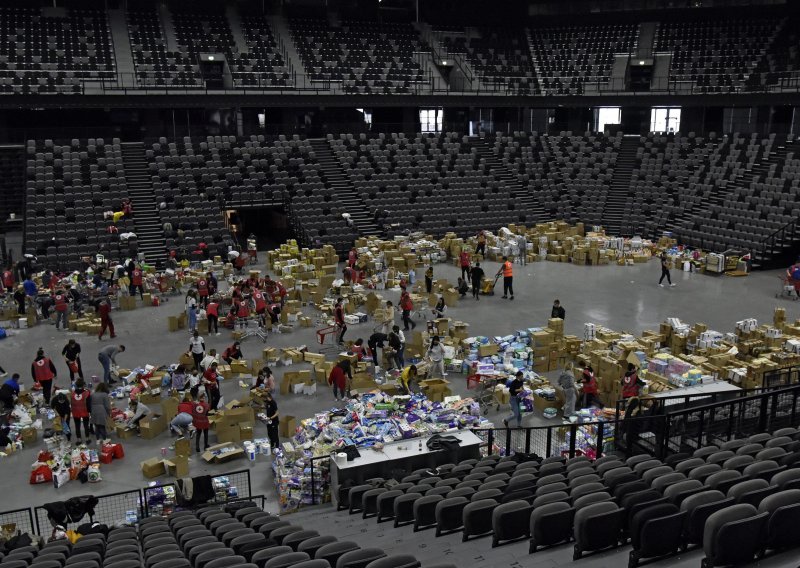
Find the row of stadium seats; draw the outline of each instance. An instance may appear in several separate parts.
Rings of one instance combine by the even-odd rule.
[[[568,460],[557,455],[543,460],[519,461],[516,456],[491,456],[410,472],[387,488],[376,478],[367,484],[340,488],[337,509],[382,521],[393,520],[396,527],[412,523],[415,531],[435,527],[435,536],[461,531],[464,540],[492,534],[492,548],[529,537],[530,552],[574,541],[574,558],[631,542],[630,565],[671,555],[701,545],[710,566],[752,562],[755,556],[800,547],[800,534],[794,529],[800,518],[800,432],[795,428],[783,428],[776,431],[728,441],[720,445],[709,444],[691,453],[674,454],[663,461],[644,454],[626,458],[610,454],[593,462],[583,455]]]
[[[418,54],[431,52],[419,31],[410,24],[299,18],[290,19],[290,34],[302,62],[307,80],[294,77],[266,16],[242,15],[240,23],[245,46],[236,44],[228,14],[221,10],[172,7],[170,24],[176,35],[171,49],[157,9],[131,8],[126,14],[138,87],[204,88],[199,62],[200,53],[221,53],[228,61],[234,88],[324,87],[331,81],[339,83],[344,92],[355,94],[410,93],[429,83]],[[580,24],[498,28],[481,27],[436,29],[434,36],[446,52],[465,56],[483,87],[521,94],[584,94],[609,83],[615,54],[628,54],[638,44],[637,24]],[[667,20],[658,23],[653,45],[655,53],[670,53],[670,81],[699,92],[718,93],[777,86],[800,66],[796,17],[731,18]],[[37,8],[1,8],[0,35],[7,39],[0,44],[0,94],[83,94],[87,81],[116,80],[116,65],[108,18],[103,10],[45,10]]]

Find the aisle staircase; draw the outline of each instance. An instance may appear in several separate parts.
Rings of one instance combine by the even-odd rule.
[[[524,188],[517,178],[494,152],[489,139],[474,136],[469,139],[476,151],[478,157],[483,159],[496,180],[503,181],[511,194],[515,196],[518,212],[525,215],[526,219],[523,224],[530,226],[546,220],[546,213],[543,206],[528,189]]]
[[[167,260],[166,245],[162,222],[158,213],[154,189],[152,185],[143,143],[139,142],[122,143],[122,154],[128,193],[133,206],[134,222],[140,253],[144,254],[146,261],[160,267]]]
[[[338,160],[333,153],[327,140],[323,139],[310,139],[309,141],[314,151],[318,165],[327,187],[332,188],[338,202],[350,216],[354,223],[355,228],[361,236],[375,235],[386,236],[384,231],[374,222],[371,214]]]
[[[617,157],[614,172],[606,198],[601,219],[607,234],[616,236],[621,234],[623,226],[623,218],[626,213],[626,209],[631,198],[631,180],[633,171],[636,166],[636,156],[639,143],[639,135],[628,135],[623,137]]]

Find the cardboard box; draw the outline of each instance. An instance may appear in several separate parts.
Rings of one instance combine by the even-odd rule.
[[[285,415],[280,417],[279,424],[279,436],[286,438],[291,438],[294,434],[297,427],[296,417],[289,415]]]
[[[166,473],[164,461],[154,458],[153,457],[140,463],[142,473],[145,478],[150,479],[158,477]]]
[[[478,346],[478,352],[480,357],[485,357],[497,354],[498,352],[498,345],[493,343],[487,344],[482,344]]]
[[[20,435],[23,442],[26,446],[36,442],[38,438],[38,432],[36,428],[31,427],[27,427],[20,430]]]
[[[215,425],[215,430],[218,443],[233,443],[241,441],[240,436],[240,426],[237,424],[228,424],[224,423]]]
[[[243,449],[238,447],[233,443],[222,443],[209,447],[202,455],[203,460],[209,463],[224,463],[245,457],[245,453]]]
[[[191,441],[189,438],[181,437],[176,440],[174,445],[174,449],[176,456],[187,457],[191,455]]]
[[[143,392],[139,394],[138,400],[144,404],[149,406],[150,405],[158,404],[161,402],[161,398],[160,394],[154,394],[150,392]]]
[[[129,439],[135,436],[136,432],[135,429],[127,429],[125,425],[116,425],[115,430],[116,434],[119,439]]]
[[[189,467],[188,456],[175,456],[167,460],[163,460],[163,466],[168,476],[179,478],[189,477]]]
[[[140,431],[142,439],[152,439],[165,431],[166,431],[168,425],[166,416],[154,413],[144,418],[139,423]]]
[[[180,328],[180,322],[178,316],[168,316],[167,321],[168,319],[168,332],[177,332]]]
[[[251,371],[250,367],[246,359],[241,359],[239,360],[232,360],[230,366],[231,371],[233,374],[246,373],[250,373]]]
[[[179,402],[178,397],[169,397],[161,400],[161,407],[162,413],[166,418],[167,422],[171,422],[177,414],[177,410]]]

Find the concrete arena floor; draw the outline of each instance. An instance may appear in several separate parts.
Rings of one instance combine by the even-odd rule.
[[[469,296],[448,310],[449,317],[470,323],[472,334],[497,335],[521,328],[546,324],[554,298],[559,298],[566,309],[566,333],[582,335],[584,322],[592,322],[616,329],[636,333],[657,327],[666,317],[674,316],[690,323],[701,321],[722,332],[732,330],[737,320],[752,316],[761,323],[771,321],[775,305],[786,307],[789,320],[799,317],[800,303],[774,298],[780,287],[777,271],[756,273],[744,278],[718,277],[672,271],[676,288],[660,288],[657,283],[660,272],[657,262],[624,267],[612,266],[591,267],[545,262],[515,267],[515,301],[501,300],[499,294],[474,302]],[[125,441],[125,458],[102,467],[103,482],[89,487],[73,481],[57,491],[50,485],[28,486],[29,470],[42,443],[0,460],[0,481],[14,490],[5,492],[2,510],[20,508],[87,493],[103,494],[144,487],[149,483],[140,473],[139,462],[160,455],[160,449],[172,444],[168,432],[151,441],[134,438]],[[157,308],[148,307],[113,314],[119,340],[128,350],[117,358],[123,368],[150,363],[156,365],[173,363],[189,344],[186,331],[168,333],[166,317],[183,311],[183,297],[175,296]],[[59,354],[67,339],[73,337],[82,345],[85,376],[101,373],[96,352],[108,343],[82,333],[58,332],[50,325],[39,325],[32,329],[15,331],[0,344],[0,363],[8,372],[20,372],[30,388],[30,364],[41,345],[59,368],[58,386],[65,386],[69,374]],[[268,459],[260,455],[255,463],[245,460],[210,466],[194,456],[190,462],[191,476],[252,468],[252,492],[274,496]],[[287,395],[277,398],[281,414],[304,418],[333,405],[333,397],[328,389],[320,389],[315,396]],[[267,344],[279,347],[306,345],[313,350],[315,345],[314,328],[298,329],[292,333],[270,336]],[[220,352],[232,341],[227,331],[220,336],[205,337],[207,348],[216,348]],[[435,266],[435,275],[455,282],[460,270],[451,265],[440,264]],[[351,326],[347,337],[368,336],[373,330],[372,322]],[[253,338],[244,341],[243,352],[249,358],[260,353],[263,345]],[[235,380],[221,385],[227,401],[243,392]],[[454,392],[468,395],[463,375],[450,375]],[[553,424],[537,415],[525,418],[525,425]],[[496,272],[499,263],[485,262],[486,275]],[[507,408],[488,415],[498,425]],[[397,301],[399,293],[384,290],[384,298]],[[266,427],[256,424],[256,437],[266,437]],[[279,379],[286,367],[273,369]],[[267,508],[277,510],[272,498]],[[313,314],[313,308],[303,308],[306,313]],[[307,367],[293,365],[292,370]],[[501,282],[495,290],[501,293]],[[212,432],[210,443],[216,443]]]

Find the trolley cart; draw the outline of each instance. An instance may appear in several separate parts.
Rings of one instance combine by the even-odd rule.
[[[501,381],[503,377],[496,374],[474,374],[467,377],[467,387],[477,389],[477,393],[474,398],[479,404],[481,412],[486,416],[493,405],[499,412],[501,402],[497,395],[496,387]]]
[[[494,289],[501,275],[497,274],[493,280],[486,280],[482,282],[480,294],[483,295],[493,296],[495,294]]]
[[[789,299],[795,301],[798,299],[797,288],[798,283],[793,279],[788,276],[784,275],[780,275],[779,277],[782,281],[782,285],[780,293],[776,293],[775,296],[777,298],[784,298]]]
[[[321,347],[322,345],[321,351],[335,351],[338,347],[335,341],[335,336],[339,329],[336,325],[316,330],[317,341]]]

